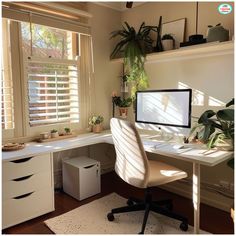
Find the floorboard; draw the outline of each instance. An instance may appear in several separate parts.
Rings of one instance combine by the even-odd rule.
[[[124,197],[134,196],[140,198],[144,197],[144,191],[131,186],[127,184],[123,181],[113,172],[106,174],[102,175],[101,181],[102,185],[101,193],[89,198],[82,201],[78,201],[66,194],[62,191],[56,191],[55,196],[55,211],[36,218],[31,220],[9,228],[2,231],[3,234],[54,234],[50,230],[44,223],[44,221],[50,218],[60,215],[80,206],[88,203],[94,200],[102,197],[110,193],[115,192]],[[206,205],[202,203],[200,207],[201,213],[201,219],[200,224],[202,229],[211,233],[218,234],[234,234],[234,225],[229,213],[223,211]],[[153,192],[153,199],[158,200],[172,198],[174,206],[174,211],[184,215],[189,219],[189,224],[193,226],[193,211],[192,200],[166,191],[159,188],[155,188]]]

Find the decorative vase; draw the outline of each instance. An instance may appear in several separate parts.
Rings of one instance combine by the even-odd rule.
[[[171,39],[164,39],[166,40],[162,40],[162,44],[164,51],[173,50],[174,46],[174,41]]]
[[[207,35],[207,42],[208,42],[221,41],[219,42],[228,41],[229,39],[229,30],[225,29],[223,26],[219,25],[216,25],[218,26],[208,28]]]
[[[219,150],[229,151],[233,151],[234,147],[233,149],[233,143],[232,139],[228,138],[226,139],[222,139],[216,142],[214,146]]]
[[[94,133],[100,133],[103,129],[101,122],[100,124],[93,125],[92,130]]]
[[[127,117],[128,113],[128,108],[126,107],[119,107],[120,117],[125,118]]]

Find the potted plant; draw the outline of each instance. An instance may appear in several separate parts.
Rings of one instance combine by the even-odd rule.
[[[234,109],[230,109],[229,108],[225,109],[222,109],[216,112],[212,110],[208,110],[204,112],[201,116],[198,121],[198,124],[192,129],[190,134],[192,135],[197,132],[198,139],[205,143],[207,143],[208,148],[217,147],[218,149],[227,150],[233,150],[234,140]],[[230,107],[228,106],[234,105],[234,99],[233,99],[228,103],[227,102],[226,107]]]
[[[71,129],[67,127],[64,128],[65,134],[66,135],[70,135],[71,133]]]
[[[114,101],[116,106],[120,107],[119,108],[119,112],[121,117],[126,118],[128,114],[128,106],[129,108],[132,102],[132,98],[131,97],[125,98],[116,97]]]
[[[144,21],[141,25],[138,31],[137,31],[126,22],[125,22],[122,30],[115,31],[111,33],[111,38],[114,38],[118,36],[121,37],[120,41],[116,45],[114,49],[111,54],[111,58],[114,58],[118,53],[123,53],[124,59],[124,63],[128,76],[127,75],[128,82],[132,82],[131,87],[132,85],[131,94],[134,99],[136,90],[142,90],[148,88],[148,78],[144,68],[145,57],[147,52],[152,52],[153,47],[152,46],[153,41],[149,35],[151,30],[155,31],[157,27],[153,26],[145,26]]]
[[[51,130],[51,138],[57,138],[59,135],[58,131],[56,129],[52,129],[54,130]]]
[[[89,118],[89,125],[92,126],[92,131],[95,133],[100,133],[102,131],[103,127],[102,128],[102,123],[104,120],[104,118],[103,117],[99,115],[97,117],[96,115]]]
[[[175,43],[174,37],[170,34],[164,34],[162,37],[162,43],[164,51],[166,51],[174,49]]]

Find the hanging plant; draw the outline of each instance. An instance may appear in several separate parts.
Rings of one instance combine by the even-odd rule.
[[[111,58],[113,58],[119,53],[124,56],[124,61],[125,69],[128,75],[127,78],[128,82],[131,82],[131,95],[134,100],[136,90],[145,90],[148,86],[148,78],[144,66],[146,55],[146,53],[151,52],[153,48],[152,45],[153,41],[149,35],[151,31],[156,31],[157,26],[145,26],[144,21],[141,25],[138,32],[126,22],[125,22],[122,30],[115,31],[111,33],[111,38],[114,38],[120,35],[121,39],[117,44],[111,54]]]

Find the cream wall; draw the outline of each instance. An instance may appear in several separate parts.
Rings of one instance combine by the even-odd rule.
[[[119,77],[122,71],[122,67],[121,64],[115,64],[110,62],[110,54],[114,46],[115,42],[114,40],[110,40],[110,33],[116,29],[120,28],[121,15],[118,11],[105,7],[91,3],[88,3],[88,10],[93,16],[91,20],[91,31],[93,39],[93,45],[95,77],[95,102],[94,113],[104,116],[104,124],[105,128],[109,128],[109,122],[112,115],[112,106],[111,97],[112,91],[118,91],[120,83]]]
[[[192,88],[198,90],[203,93],[204,99],[204,103],[198,106],[193,106],[193,116],[198,116],[204,111],[208,109],[216,110],[222,107],[213,107],[209,106],[209,98],[211,97],[225,103],[229,101],[234,95],[234,59],[233,55],[222,55],[220,56],[209,57],[194,59],[169,61],[165,62],[146,63],[145,66],[149,79],[150,86],[149,89],[178,88],[179,83],[183,83]],[[179,3],[163,2],[161,3],[147,3],[122,13],[122,22],[126,21],[132,26],[138,28],[143,21],[148,25],[158,25],[159,15],[163,15],[163,22],[166,22],[185,17],[187,18],[186,31],[186,37],[195,33],[195,3],[191,2]],[[199,2],[199,33],[206,35],[207,25],[221,23],[226,28],[233,32],[234,28],[234,18],[233,13],[226,15],[220,15],[217,10],[217,6],[221,3],[215,3]],[[234,181],[234,173],[225,162],[215,167],[202,167],[201,181],[214,184],[219,184],[220,179],[233,183]],[[220,196],[206,191],[202,191],[202,201],[208,204],[221,208],[225,210],[229,209],[232,200]],[[181,161],[168,160],[164,157],[157,157],[160,159],[176,165],[188,172],[190,179],[192,174],[192,168],[191,164]],[[178,193],[191,197],[191,189],[186,186],[179,186],[174,184],[168,188]],[[130,119],[134,120],[133,112],[130,112]],[[150,155],[150,158],[158,158],[154,155]]]
[[[113,40],[109,40],[111,31],[120,27],[120,20],[121,15],[120,12],[102,6],[96,5],[92,3],[88,3],[87,6],[88,10],[93,16],[89,23],[91,27],[91,32],[93,43],[94,71],[94,90],[93,97],[92,112],[93,114],[102,115],[104,118],[104,128],[109,128],[109,123],[112,113],[111,95],[113,90],[118,91],[120,83],[119,79],[122,69],[122,64],[115,64],[110,62],[110,52],[111,52],[115,42]],[[114,168],[115,155],[113,146],[106,144],[100,144],[66,151],[54,154],[54,180],[56,188],[62,188],[62,160],[69,158],[72,158],[80,156],[88,156],[101,162],[102,173],[109,171]],[[76,3],[73,3],[74,7],[76,7]]]
[[[195,34],[196,14],[196,2],[149,2],[144,4],[128,10],[122,12],[121,18],[122,24],[125,20],[132,26],[134,26],[137,30],[143,21],[148,25],[158,25],[159,17],[162,16],[162,21],[163,23],[171,21],[182,18],[186,18],[186,32],[185,37],[187,40],[189,35]],[[233,12],[227,15],[223,15],[219,14],[217,8],[220,2],[199,2],[198,33],[202,34],[206,37],[207,27],[209,25],[215,25],[221,23],[225,28],[230,30],[232,36],[234,33],[234,25],[233,27],[234,16]],[[233,7],[233,1],[231,4]]]
[[[88,11],[94,15],[90,22],[92,31],[94,55],[94,63],[95,71],[94,75],[95,83],[95,87],[93,112],[104,116],[105,120],[105,128],[109,128],[109,120],[112,114],[111,99],[111,94],[113,90],[119,91],[120,87],[119,77],[122,71],[122,65],[119,63],[111,63],[109,57],[115,43],[113,40],[109,40],[110,32],[121,28],[121,23],[126,20],[130,24],[138,27],[143,20],[148,24],[157,24],[161,14],[163,17],[163,21],[167,21],[187,17],[187,35],[194,33],[195,17],[194,3],[189,2],[187,3],[147,3],[122,13],[108,8],[90,3],[88,5]],[[228,55],[223,56],[203,58],[199,59],[184,60],[155,63],[148,63],[145,65],[150,83],[150,89],[169,88],[177,88],[179,81],[204,93],[204,105],[193,107],[193,115],[199,115],[204,110],[208,109],[208,97],[211,96],[221,101],[226,102],[233,97],[233,57]],[[87,155],[100,161],[104,171],[108,170],[114,166],[114,150],[113,146],[107,145],[94,145],[94,146],[62,153],[54,158],[58,160],[68,157],[74,157],[80,155]],[[206,32],[206,25],[222,22],[225,27],[233,30],[233,15],[223,17],[214,11],[218,3],[201,3],[199,4],[200,10],[199,14],[205,15],[204,19],[201,19],[200,33]],[[233,171],[224,163],[212,168],[206,167],[202,167],[202,176],[201,180],[205,182],[216,183],[220,180],[226,180],[233,183]],[[231,201],[220,196],[203,191],[202,197],[204,202],[226,210],[231,203]],[[191,178],[192,171],[192,167],[189,163],[172,160],[168,160],[163,157],[157,157],[155,154],[148,157],[166,161],[186,170]],[[185,196],[191,197],[191,188],[184,186],[175,185],[167,187],[170,189]],[[61,162],[54,162],[55,171],[55,177],[59,175],[56,179],[60,178],[61,174]],[[130,111],[130,119],[133,120],[133,113]]]

